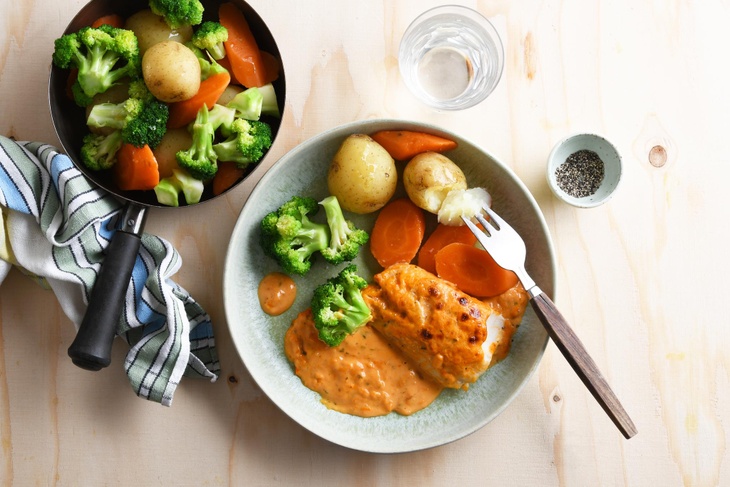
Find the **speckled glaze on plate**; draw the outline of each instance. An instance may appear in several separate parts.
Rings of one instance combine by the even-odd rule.
[[[284,334],[295,316],[308,306],[314,287],[337,273],[342,266],[331,266],[319,258],[305,277],[294,277],[298,289],[297,298],[289,311],[277,317],[270,317],[260,309],[256,287],[263,276],[278,269],[274,261],[264,255],[259,245],[259,223],[264,216],[296,194],[322,199],[328,195],[326,175],[329,162],[346,136],[355,133],[370,134],[383,129],[421,130],[458,140],[458,148],[446,154],[463,169],[470,187],[483,186],[493,195],[493,207],[525,238],[528,254],[527,269],[543,290],[552,298],[556,279],[554,252],[545,221],[533,197],[512,171],[489,154],[463,138],[433,126],[402,121],[378,119],[356,122],[338,127],[307,140],[277,161],[255,187],[241,212],[232,234],[226,259],[223,283],[226,316],[234,344],[247,369],[260,387],[279,408],[306,429],[329,441],[356,450],[381,453],[392,453],[422,450],[455,441],[483,427],[505,409],[526,383],[538,365],[548,340],[547,334],[530,307],[514,337],[512,349],[507,358],[486,372],[468,391],[446,390],[427,408],[410,416],[395,414],[373,418],[361,418],[329,410],[320,401],[320,396],[303,385],[285,356],[283,345]],[[381,269],[366,248],[355,262],[363,276],[369,279]],[[371,230],[375,215],[346,215],[362,228]]]

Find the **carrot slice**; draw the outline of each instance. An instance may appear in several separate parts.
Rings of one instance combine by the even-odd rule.
[[[436,228],[426,240],[418,253],[418,266],[436,275],[435,255],[443,248],[451,243],[458,242],[473,246],[476,242],[476,238],[466,225],[458,226],[451,226],[442,224],[438,224]]]
[[[417,154],[429,151],[442,152],[457,148],[457,142],[446,138],[422,132],[402,130],[383,130],[370,135],[373,139],[386,149],[387,152],[396,160],[402,161],[410,159]]]
[[[501,294],[517,284],[518,278],[514,273],[499,266],[488,252],[472,245],[457,242],[445,246],[435,255],[435,264],[438,276],[453,283],[462,291],[476,297],[492,297]]]
[[[400,262],[411,262],[418,252],[425,233],[425,219],[424,212],[407,198],[402,198],[391,201],[380,210],[371,233],[370,242],[371,252],[380,265],[386,268],[391,265]]]
[[[151,149],[148,145],[139,148],[129,143],[123,143],[117,154],[117,161],[114,167],[115,180],[118,187],[122,190],[152,190],[159,182],[159,172],[156,159]]]
[[[230,84],[234,84],[241,85],[241,82],[236,78],[231,65],[230,61],[227,56],[221,59],[216,61],[217,63],[228,71],[231,77]]]
[[[227,161],[218,162],[218,169],[212,181],[213,195],[219,195],[231,187],[243,177],[245,170],[237,167],[236,162]]]
[[[198,112],[204,104],[211,110],[227,86],[229,85],[231,78],[229,74],[225,72],[221,72],[211,76],[201,82],[199,90],[192,98],[178,102],[169,104],[169,111],[168,128],[180,128],[185,126],[194,121]]]
[[[243,14],[235,4],[228,2],[220,5],[219,10],[219,21],[228,31],[228,40],[224,42],[226,53],[236,79],[245,87],[260,87],[267,83],[266,67],[263,62],[261,52]]]
[[[277,57],[270,53],[266,51],[261,51],[262,62],[265,67],[265,73],[264,84],[266,84],[275,81],[279,76],[279,72],[281,68],[281,62]]]
[[[100,17],[92,23],[91,28],[97,28],[104,24],[109,25],[113,27],[120,28],[124,28],[124,19],[120,15],[116,14],[111,14]]]

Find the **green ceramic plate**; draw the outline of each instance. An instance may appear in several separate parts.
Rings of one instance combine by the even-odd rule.
[[[344,125],[307,140],[277,161],[256,186],[242,210],[232,235],[226,259],[223,287],[226,316],[235,347],[254,380],[277,406],[306,429],[336,444],[363,451],[389,453],[413,451],[438,446],[461,438],[481,428],[494,418],[514,399],[536,368],[547,343],[547,334],[531,309],[527,311],[507,358],[484,374],[468,391],[445,390],[428,408],[410,416],[402,416],[395,413],[382,417],[364,418],[343,414],[327,409],[320,401],[319,395],[306,388],[295,374],[283,351],[283,337],[293,318],[308,306],[314,287],[337,273],[342,266],[330,266],[320,258],[305,277],[294,277],[299,291],[293,307],[280,317],[270,317],[261,310],[257,297],[257,286],[263,275],[279,269],[274,261],[264,255],[259,245],[259,223],[266,213],[273,211],[295,194],[310,196],[320,200],[327,196],[326,173],[330,161],[346,136],[355,133],[373,133],[382,129],[404,129],[426,131],[458,140],[458,148],[446,154],[463,169],[470,187],[484,186],[493,196],[493,206],[525,239],[528,252],[527,269],[543,290],[552,296],[555,284],[555,261],[552,246],[545,221],[533,197],[511,170],[488,153],[459,136],[432,126],[395,120],[368,120]],[[369,278],[381,270],[366,248],[356,262],[362,276]],[[360,216],[347,214],[359,227],[371,230],[375,215]]]

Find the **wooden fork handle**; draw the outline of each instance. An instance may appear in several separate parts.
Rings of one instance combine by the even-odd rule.
[[[579,339],[549,297],[544,292],[534,296],[531,302],[534,310],[550,336],[576,373],[617,427],[627,439],[633,437],[637,432],[636,427]]]

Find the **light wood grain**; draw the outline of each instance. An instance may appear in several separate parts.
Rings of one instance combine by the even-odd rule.
[[[465,1],[492,19],[507,46],[503,80],[489,99],[471,110],[439,114],[419,104],[406,90],[396,68],[398,40],[412,18],[437,2],[430,0],[268,2],[250,0],[279,40],[287,77],[288,95],[282,133],[256,177],[298,143],[337,124],[363,118],[392,117],[435,123],[470,138],[512,167],[534,195],[547,218],[559,261],[557,303],[632,416],[640,434],[625,441],[552,343],[535,375],[510,407],[484,429],[451,445],[412,454],[381,456],[345,450],[308,433],[278,410],[252,382],[230,342],[220,293],[227,239],[254,180],[222,199],[187,211],[184,220],[152,210],[146,230],[172,240],[185,261],[175,279],[204,305],[213,318],[224,373],[217,383],[184,380],[170,409],[143,401],[133,394],[120,366],[93,373],[75,368],[65,354],[75,332],[52,295],[14,270],[0,287],[0,485],[382,485],[699,486],[730,485],[730,455],[727,444],[730,427],[730,322],[725,311],[724,282],[730,274],[727,191],[730,163],[726,145],[730,109],[726,32],[730,11],[726,2],[634,1],[593,2]],[[45,95],[53,42],[84,2],[79,0],[49,2],[0,0],[0,134],[56,143]],[[596,131],[607,136],[624,156],[624,178],[613,200],[600,208],[579,211],[552,198],[544,177],[546,158],[554,142],[576,131]],[[657,145],[666,150],[666,163],[658,168],[649,163],[650,150]],[[120,341],[113,349],[113,363],[120,364],[126,350]]]

